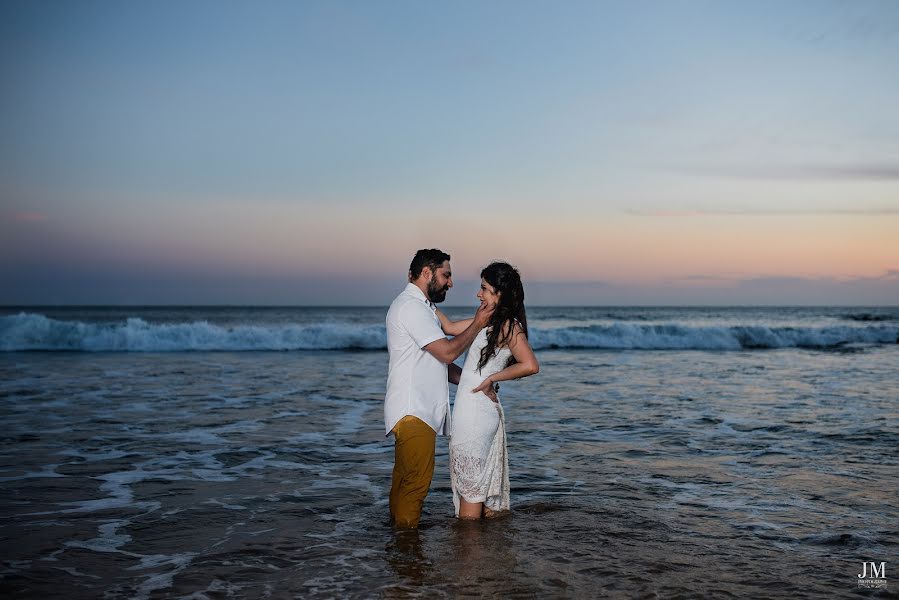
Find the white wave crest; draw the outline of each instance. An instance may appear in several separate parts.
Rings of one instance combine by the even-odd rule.
[[[383,326],[361,326],[339,323],[322,323],[310,325],[238,325],[227,327],[202,321],[186,323],[151,324],[139,318],[129,318],[123,323],[88,323],[50,319],[42,315],[21,313],[13,316],[0,317],[0,350],[9,351],[165,352],[178,351],[258,351],[366,349],[386,349],[386,334]]]
[[[386,350],[386,333],[383,325],[364,325],[329,321],[311,324],[247,325],[224,326],[202,321],[179,323],[149,323],[139,318],[130,318],[123,322],[95,323],[55,320],[39,314],[21,313],[0,318],[0,351],[167,352],[202,351],[279,351],[302,350]],[[800,327],[735,326],[703,327],[679,324],[613,323],[608,325],[550,328],[531,327],[531,343],[535,349],[548,349],[735,350],[800,347],[807,348],[834,348],[849,344],[895,344],[899,335],[899,326],[880,324],[860,326]]]
[[[709,350],[733,350],[800,347],[809,348],[829,348],[852,344],[877,344],[896,343],[899,336],[899,327],[889,326],[856,327],[846,326],[821,327],[817,328],[803,327],[730,326],[712,327],[700,327],[675,324],[644,324],[616,323],[615,324],[553,329],[532,328],[530,334],[534,349],[566,348],[577,349],[615,349],[676,350],[690,349]]]

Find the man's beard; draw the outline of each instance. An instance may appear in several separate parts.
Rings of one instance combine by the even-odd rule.
[[[441,286],[437,283],[436,278],[432,278],[428,283],[427,294],[431,302],[435,304],[443,302],[445,299],[447,291],[450,287],[446,286]]]

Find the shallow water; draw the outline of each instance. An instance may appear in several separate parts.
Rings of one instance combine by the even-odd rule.
[[[453,519],[444,439],[439,437],[436,474],[419,533],[393,534],[386,518],[393,443],[383,436],[382,406],[387,357],[383,352],[0,353],[0,412],[4,423],[0,501],[3,556],[0,590],[4,597],[128,598],[403,597],[818,597],[895,594],[896,583],[880,591],[860,590],[856,579],[864,561],[886,562],[889,578],[899,559],[899,511],[896,493],[899,455],[899,345],[823,350],[793,348],[743,352],[544,350],[539,376],[503,386],[511,469],[513,514],[491,522],[467,523]]]

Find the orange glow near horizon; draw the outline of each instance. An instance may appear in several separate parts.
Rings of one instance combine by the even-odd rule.
[[[494,259],[505,259],[518,266],[530,281],[602,281],[635,286],[673,280],[689,286],[700,280],[762,277],[843,278],[878,277],[899,266],[899,216],[770,216],[720,215],[661,217],[618,213],[541,221],[523,215],[512,219],[485,212],[479,220],[437,213],[431,216],[380,213],[369,208],[315,207],[280,203],[237,202],[202,208],[195,205],[168,212],[137,211],[104,213],[102,220],[79,221],[55,218],[27,224],[57,242],[68,260],[94,261],[113,256],[123,263],[147,263],[159,266],[265,276],[389,276],[403,272],[415,249],[435,246],[452,253],[456,279],[476,279],[480,267]]]
[[[542,231],[542,242],[522,245],[519,262],[526,263],[539,280],[610,281],[620,283],[639,283],[695,277],[766,276],[825,277],[875,277],[899,266],[899,242],[893,233],[899,229],[899,218],[841,217],[832,216],[787,218],[732,216],[697,217],[672,219],[634,216],[615,216],[596,223],[570,222],[546,232],[544,224],[532,226],[524,238],[537,241]]]

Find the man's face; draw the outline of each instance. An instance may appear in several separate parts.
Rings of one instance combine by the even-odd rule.
[[[432,271],[431,279],[429,280],[427,291],[430,301],[436,304],[441,302],[445,299],[448,289],[452,287],[452,274],[449,261],[444,261],[440,267]]]

